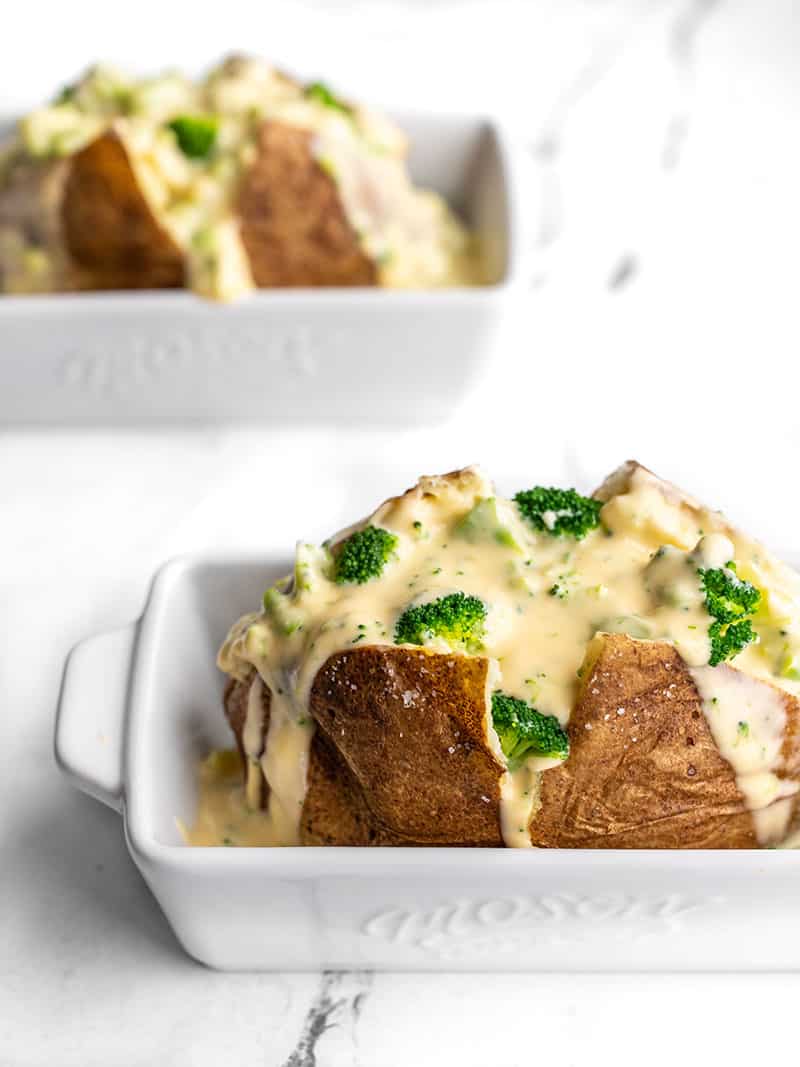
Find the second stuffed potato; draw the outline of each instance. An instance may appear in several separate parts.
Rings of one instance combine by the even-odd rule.
[[[92,70],[51,104],[24,117],[9,144],[0,147],[0,292],[189,287],[207,297],[229,300],[255,288],[305,286],[374,286],[426,288],[480,283],[480,265],[473,241],[439,195],[415,188],[406,169],[406,137],[389,119],[337,97],[322,83],[303,84],[261,61],[233,56],[196,83],[175,73],[138,81],[101,66]]]

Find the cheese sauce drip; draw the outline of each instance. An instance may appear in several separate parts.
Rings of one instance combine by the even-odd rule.
[[[186,256],[188,286],[205,296],[228,301],[254,287],[234,207],[241,176],[256,158],[258,132],[265,119],[307,131],[312,135],[312,154],[338,187],[345,214],[363,251],[375,264],[381,286],[424,288],[482,283],[481,266],[475,243],[439,195],[414,188],[406,167],[407,143],[401,131],[382,115],[338,101],[324,86],[306,87],[262,61],[233,56],[196,83],[176,73],[134,81],[107,67],[96,67],[56,102],[23,118],[16,138],[0,150],[0,195],[6,174],[17,174],[15,185],[20,185],[20,168],[28,165],[29,180],[21,183],[31,189],[44,161],[56,165],[111,128],[122,141],[141,189],[153,213]],[[39,214],[50,217],[47,237],[32,241],[22,205],[14,212],[0,210],[0,291],[27,292],[71,287],[57,225],[58,199],[45,188],[37,196]],[[213,148],[204,156],[186,156],[168,122],[184,115],[209,117],[216,127]]]
[[[705,667],[692,669],[691,674],[703,702],[704,712],[719,752],[734,770],[738,787],[748,808],[753,813],[754,827],[759,845],[778,844],[786,835],[792,808],[791,798],[800,788],[797,782],[784,780],[776,773],[782,766],[782,749],[786,728],[786,713],[783,695],[779,689],[760,684],[739,670],[722,665],[715,668]]]
[[[780,690],[800,694],[800,682],[791,674],[796,636],[790,597],[798,593],[798,577],[727,526],[723,516],[700,508],[639,467],[602,507],[600,525],[581,540],[536,531],[511,501],[496,496],[490,482],[476,468],[422,480],[416,488],[382,506],[367,522],[397,535],[396,549],[379,577],[361,584],[337,584],[332,578],[330,549],[299,545],[295,577],[270,597],[269,609],[238,621],[219,654],[221,669],[243,680],[257,673],[273,694],[269,733],[260,764],[270,788],[269,810],[263,815],[265,835],[275,844],[297,844],[313,725],[308,703],[314,678],[331,655],[363,645],[393,645],[397,620],[406,608],[458,590],[481,598],[487,609],[482,651],[490,661],[486,728],[488,746],[500,752],[489,709],[492,687],[526,701],[566,725],[576,699],[586,647],[597,632],[625,632],[638,639],[670,641],[692,669],[717,746],[733,768],[746,803],[755,812],[758,837],[768,843],[783,835],[790,805],[774,806],[794,790],[777,778],[785,721]],[[697,573],[699,567],[724,566],[734,554],[740,575],[761,587],[767,611],[755,621],[760,641],[746,647],[731,666],[710,667],[709,617]],[[539,776],[559,761],[530,759],[501,780],[501,828],[506,845],[531,846],[527,826],[535,809]],[[744,704],[752,733],[746,743],[732,724]],[[481,504],[482,523],[465,533],[464,518]],[[440,638],[427,645],[432,651],[453,652]],[[753,684],[753,679],[771,681],[776,690]]]

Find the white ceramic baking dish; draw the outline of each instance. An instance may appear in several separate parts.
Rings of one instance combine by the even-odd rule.
[[[65,670],[56,729],[56,757],[63,771],[82,789],[122,812],[130,852],[188,953],[211,966],[224,969],[305,970],[356,968],[435,970],[735,970],[800,969],[800,925],[797,921],[800,853],[778,850],[725,852],[525,851],[495,849],[191,848],[183,844],[176,819],[193,820],[196,762],[212,747],[233,744],[221,710],[222,677],[214,666],[215,653],[232,620],[254,607],[260,591],[292,567],[288,560],[191,558],[170,562],[157,575],[142,619],[125,628],[91,638],[73,649]]]
[[[419,423],[446,415],[474,380],[491,351],[491,341],[520,277],[520,183],[509,138],[493,120],[400,116],[411,142],[410,168],[416,183],[440,191],[480,236],[491,284],[477,288],[411,292],[360,288],[332,290],[264,290],[228,307],[214,304],[182,291],[13,297],[0,295],[0,423],[26,423],[88,421],[112,422],[175,419],[316,419]]]

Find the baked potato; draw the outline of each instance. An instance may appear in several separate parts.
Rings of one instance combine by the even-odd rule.
[[[237,621],[220,651],[219,664],[229,677],[223,705],[239,751],[234,759],[212,756],[202,769],[198,818],[187,839],[196,844],[441,845],[559,848],[769,848],[790,843],[797,828],[800,784],[800,576],[711,511],[632,461],[615,472],[591,497],[539,486],[506,500],[476,468],[426,479],[321,547],[299,544],[294,574],[266,592],[262,610]]]
[[[406,168],[406,141],[400,130],[384,118],[341,99],[320,83],[305,85],[259,61],[233,56],[197,84],[174,74],[135,82],[103,67],[94,68],[50,106],[24,117],[13,140],[0,152],[0,291],[20,292],[65,290],[188,287],[211,298],[231,299],[256,287],[307,286],[389,286],[422,288],[480,282],[480,265],[474,242],[440,197],[413,187]]]

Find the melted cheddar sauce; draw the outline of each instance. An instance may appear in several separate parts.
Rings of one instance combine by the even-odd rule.
[[[786,666],[800,637],[795,602],[800,592],[799,577],[728,526],[721,514],[698,507],[642,468],[636,468],[625,486],[603,505],[600,525],[581,540],[538,532],[519,512],[514,502],[496,496],[492,485],[476,468],[422,481],[414,490],[381,506],[367,521],[397,535],[397,549],[379,577],[360,585],[335,583],[331,578],[329,550],[300,544],[296,574],[274,598],[271,609],[242,618],[233,628],[219,655],[220,668],[237,678],[252,680],[245,739],[260,736],[260,687],[267,684],[273,697],[267,744],[258,762],[271,791],[268,811],[246,813],[261,820],[264,838],[278,845],[297,844],[314,723],[308,708],[313,678],[332,654],[361,645],[391,645],[399,616],[409,606],[458,590],[478,596],[488,607],[482,653],[491,660],[485,726],[487,743],[503,757],[491,722],[490,691],[500,689],[567,723],[578,693],[587,645],[598,632],[624,632],[637,639],[671,642],[692,670],[714,739],[733,769],[762,844],[773,844],[785,835],[794,785],[777,776],[786,720],[779,690],[800,695],[800,682]],[[696,567],[721,567],[733,557],[741,577],[755,582],[763,591],[764,611],[754,622],[760,639],[737,655],[734,666],[710,667],[709,618]],[[536,800],[539,776],[559,761],[531,758],[502,779],[500,818],[505,844],[531,847],[526,831]],[[466,535],[462,523],[476,505],[490,500],[490,524]],[[209,787],[201,787],[201,812],[209,810]],[[438,638],[427,646],[442,653],[454,652]],[[777,690],[754,684],[753,680],[770,681]]]
[[[220,846],[263,847],[276,845],[276,838],[273,824],[258,808],[258,800],[248,795],[249,791],[242,781],[242,771],[239,753],[234,750],[222,750],[211,753],[201,764],[198,773],[198,801],[194,824],[190,828],[178,823],[186,842],[195,846]]]

